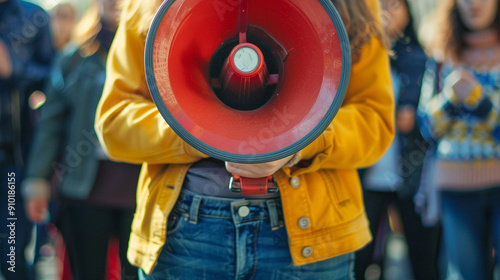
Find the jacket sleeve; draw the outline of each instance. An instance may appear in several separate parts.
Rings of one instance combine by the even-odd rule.
[[[394,99],[389,70],[389,59],[386,51],[378,40],[372,38],[369,44],[362,49],[360,60],[352,66],[351,77],[344,102],[332,123],[323,133],[323,134],[301,152],[301,158],[312,161],[310,166],[293,171],[291,175],[297,175],[301,173],[314,171],[320,169],[354,169],[369,166],[376,162],[384,153],[391,143],[394,136]]]
[[[417,113],[417,119],[422,135],[429,141],[435,141],[443,135],[445,134],[454,118],[458,113],[453,103],[443,94],[438,94],[438,88],[441,88],[439,80],[439,74],[440,68],[435,60],[429,60],[426,65],[426,69],[423,80],[420,100]]]
[[[125,7],[115,38],[108,57],[107,65],[106,80],[102,96],[97,109],[95,126],[96,132],[103,148],[112,159],[134,163],[192,163],[206,156],[190,146],[175,134],[160,114],[150,96],[145,75],[144,55],[146,35],[138,31],[136,19],[140,16],[137,7],[129,1],[128,7]]]

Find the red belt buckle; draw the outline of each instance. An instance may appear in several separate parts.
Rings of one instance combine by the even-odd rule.
[[[275,193],[279,191],[279,189],[275,183],[274,183],[272,175],[267,177],[259,178],[252,178],[242,177],[238,175],[233,174],[229,182],[229,189],[234,192],[238,192],[242,194],[249,195],[264,194],[271,193]]]

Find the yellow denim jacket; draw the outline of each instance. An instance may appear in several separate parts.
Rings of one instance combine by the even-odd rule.
[[[289,236],[289,245],[294,265],[302,265],[330,258],[360,249],[372,240],[364,210],[361,188],[356,169],[373,164],[380,158],[393,139],[394,133],[394,105],[387,53],[378,40],[372,38],[371,43],[363,48],[360,61],[352,66],[351,78],[344,103],[332,123],[318,139],[301,151],[301,158],[311,162],[307,167],[282,168],[274,176],[280,189],[286,228]],[[151,274],[166,239],[167,219],[179,195],[185,175],[191,164],[207,156],[188,145],[173,132],[162,117],[150,97],[144,72],[144,54],[146,34],[139,32],[137,26],[138,10],[129,4],[125,9],[108,59],[106,83],[96,116],[96,130],[100,141],[110,157],[118,160],[143,164],[137,191],[137,204],[128,251],[128,258],[131,263],[142,268],[147,274]],[[298,224],[300,218],[308,218],[310,222],[308,228],[302,229]]]

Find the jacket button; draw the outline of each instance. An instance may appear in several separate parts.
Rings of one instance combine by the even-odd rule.
[[[310,225],[310,219],[306,217],[301,217],[298,221],[298,226],[302,229],[307,229]]]
[[[294,188],[298,188],[300,185],[300,179],[297,177],[291,177],[289,181],[290,185]]]
[[[247,206],[243,206],[238,209],[238,215],[241,217],[245,217],[249,215],[250,211],[250,210]]]
[[[313,248],[309,246],[303,248],[301,254],[302,252],[302,256],[306,258],[310,257],[313,253]]]

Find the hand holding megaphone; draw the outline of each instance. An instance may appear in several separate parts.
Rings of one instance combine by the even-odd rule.
[[[290,156],[277,160],[269,162],[253,164],[246,164],[227,162],[225,164],[227,170],[233,174],[237,174],[243,177],[252,178],[259,178],[266,177],[272,175],[287,164],[295,155],[290,155]]]

